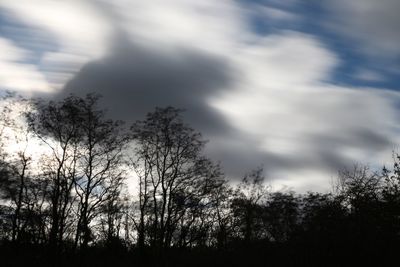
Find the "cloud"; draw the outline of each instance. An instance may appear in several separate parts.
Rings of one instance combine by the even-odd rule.
[[[236,54],[235,61],[245,70],[247,79],[253,83],[274,86],[284,85],[288,86],[295,86],[300,83],[302,84],[316,82],[328,79],[332,71],[339,63],[336,55],[331,52],[314,36],[292,31],[280,31],[279,34],[272,34],[265,37],[259,37],[257,41],[242,48],[241,52]]]
[[[94,90],[101,93],[113,116],[130,120],[140,118],[156,106],[171,105],[186,108],[188,122],[206,135],[210,142],[207,152],[215,159],[221,160],[229,176],[237,179],[249,169],[263,164],[271,181],[276,185],[278,180],[283,184],[298,187],[304,180],[303,189],[320,189],[329,187],[326,178],[334,175],[336,171],[359,160],[370,160],[369,157],[383,159],[383,153],[389,152],[396,140],[393,130],[396,126],[395,109],[390,101],[399,97],[396,93],[369,89],[356,89],[329,85],[324,82],[340,61],[316,37],[291,31],[286,31],[279,34],[263,37],[235,54],[235,58],[228,58],[229,53],[217,55],[194,48],[172,46],[160,48],[145,48],[119,36],[107,56],[102,59],[88,63],[66,86],[62,94],[74,93],[83,94]],[[305,183],[310,179],[316,182],[318,174],[325,179],[325,185]],[[311,173],[316,177],[309,178],[301,175]]]
[[[132,40],[136,42],[142,42],[148,45],[160,47],[164,45],[185,45],[197,49],[217,53],[224,53],[224,51],[233,49],[244,42],[250,41],[253,36],[246,21],[247,11],[234,1],[227,0],[217,1],[197,1],[175,0],[153,0],[151,3],[142,1],[115,1],[111,8],[113,11],[113,21],[117,17],[116,25],[131,36]],[[138,12],[131,12],[135,10]]]
[[[103,56],[108,42],[108,37],[111,32],[111,27],[97,9],[92,1],[77,1],[25,0],[18,1],[1,1],[0,6],[2,13],[7,18],[2,26],[4,30],[5,38],[18,41],[15,46],[32,54],[32,57],[19,60],[18,64],[7,68],[14,73],[20,72],[22,77],[29,76],[31,80],[37,80],[34,84],[30,81],[17,78],[13,75],[9,77],[15,82],[10,84],[10,89],[27,91],[31,87],[45,87],[47,91],[57,91],[87,62]]]
[[[89,55],[93,57],[101,56],[103,51],[103,45],[106,41],[107,35],[111,29],[108,24],[92,5],[90,1],[80,1],[76,0],[66,1],[36,0],[21,0],[19,1],[2,1],[1,7],[17,16],[19,20],[29,25],[37,27],[54,35],[61,50],[72,53]]]
[[[172,47],[166,51],[154,50],[136,45],[127,40],[123,37],[119,37],[114,41],[115,43],[110,50],[110,54],[99,60],[90,62],[84,66],[76,76],[66,84],[61,94],[65,95],[71,93],[80,95],[95,91],[103,95],[107,106],[110,110],[111,115],[130,121],[143,118],[146,113],[158,106],[173,106],[187,110],[187,118],[193,125],[209,133],[220,132],[225,132],[229,130],[221,115],[211,109],[206,99],[232,86],[232,72],[226,61],[222,58],[215,57],[203,52],[186,48]]]
[[[254,46],[250,46],[240,54],[235,55],[238,65],[242,64],[245,79],[239,83],[240,88],[224,93],[213,100],[212,105],[228,118],[229,122],[245,136],[252,136],[258,142],[250,142],[253,146],[243,145],[239,154],[230,152],[226,155],[238,155],[246,160],[248,149],[253,149],[259,160],[252,158],[255,162],[263,161],[275,185],[277,180],[288,185],[299,186],[299,179],[305,183],[309,178],[300,174],[309,173],[323,177],[335,176],[336,171],[357,161],[367,162],[378,166],[390,157],[390,151],[399,140],[398,136],[399,130],[396,104],[399,100],[400,95],[396,92],[366,88],[357,88],[334,86],[325,82],[340,62],[335,55],[313,36],[291,32],[281,32],[280,34],[267,36]],[[321,184],[315,184],[314,188],[322,188]],[[330,187],[326,179],[325,188]]]
[[[282,21],[289,23],[303,19],[290,8],[297,0],[284,5],[277,1],[267,1],[262,10],[255,10],[259,5],[245,5],[226,0],[214,1],[163,0],[145,1],[33,1],[3,1],[0,5],[20,20],[53,36],[56,44],[52,49],[42,46],[36,65],[28,60],[30,52],[14,45],[8,45],[6,58],[0,58],[0,64],[7,62],[20,71],[29,66],[51,88],[64,88],[53,93],[58,97],[71,93],[82,94],[95,91],[104,95],[103,102],[112,116],[130,121],[143,118],[144,114],[157,106],[171,105],[187,109],[186,119],[195,128],[203,132],[210,141],[206,151],[215,159],[221,160],[229,177],[236,179],[251,168],[264,165],[269,179],[275,186],[284,184],[301,190],[314,189],[322,190],[329,187],[329,180],[339,168],[357,161],[365,161],[377,166],[386,161],[394,144],[399,142],[398,112],[399,93],[379,89],[336,86],[329,83],[335,70],[344,62],[316,36],[295,31],[285,31],[278,28],[271,34],[258,35],[252,27],[253,16],[261,16],[277,28]],[[387,1],[386,8],[367,0],[365,7],[356,1],[343,3],[344,8],[332,1],[330,15],[326,20],[331,28],[350,39],[358,41],[361,50],[372,54],[380,49],[390,58],[398,52],[397,17],[381,18],[389,6],[394,13],[396,3]],[[357,21],[365,21],[368,15],[372,20],[365,26]],[[21,77],[20,81],[30,85],[32,79]],[[358,77],[369,78],[374,75],[364,73]]]
[[[335,0],[325,1],[323,5],[328,13],[326,17],[326,22],[330,28],[357,42],[356,47],[369,55],[377,57],[383,57],[387,59],[394,58],[398,61],[400,54],[400,49],[398,45],[400,41],[400,16],[398,16],[398,10],[400,10],[400,2],[396,0],[383,0],[379,1],[371,0],[357,1]]]
[[[378,72],[371,70],[362,68],[355,72],[354,77],[355,78],[362,81],[373,82],[382,82],[386,80],[384,76]]]
[[[289,12],[288,11],[272,7],[266,6],[259,6],[257,11],[264,15],[266,18],[264,19],[269,19],[278,21],[295,22],[301,19],[301,17],[293,13]]]
[[[47,92],[51,91],[44,76],[37,68],[34,64],[24,64],[20,62],[29,59],[30,55],[29,51],[27,51],[16,46],[8,40],[0,37],[0,51],[2,51],[0,55],[0,83],[1,89],[5,90],[18,89],[18,90],[31,93],[36,91]]]

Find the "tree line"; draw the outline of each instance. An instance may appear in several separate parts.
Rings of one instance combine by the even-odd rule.
[[[332,184],[332,192],[299,194],[292,191],[274,191],[265,183],[262,168],[257,168],[247,173],[237,185],[231,184],[218,164],[204,155],[205,139],[182,120],[182,110],[171,107],[157,108],[144,118],[130,125],[108,118],[105,110],[99,107],[99,95],[89,94],[85,97],[69,96],[60,100],[29,100],[13,96],[3,97],[0,121],[0,246],[9,254],[3,259],[10,264],[15,261],[15,253],[30,254],[26,251],[38,251],[42,258],[36,260],[59,266],[62,255],[92,255],[98,251],[118,253],[117,262],[129,256],[146,265],[172,261],[171,266],[206,265],[209,258],[220,258],[222,264],[236,265],[276,262],[298,265],[328,265],[326,259],[336,267],[337,255],[368,255],[378,260],[383,255],[391,255],[400,242],[400,157],[394,153],[393,166],[375,172],[361,164],[342,170]],[[84,264],[98,266],[101,262],[89,257]],[[41,253],[49,250],[54,257]],[[64,258],[70,264],[72,259]],[[269,257],[263,258],[265,252]]]

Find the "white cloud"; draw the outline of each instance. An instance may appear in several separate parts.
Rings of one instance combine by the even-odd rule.
[[[32,65],[28,58],[20,53],[18,63],[11,64],[0,58],[0,63],[5,70],[1,84],[8,89],[23,91],[35,90],[58,91],[87,61],[102,57],[108,48],[109,35],[111,31],[110,23],[104,17],[89,1],[76,1],[26,0],[12,1],[1,1],[0,6],[14,15],[19,20],[33,28],[31,29],[13,29],[12,34],[20,34],[19,38],[23,37],[29,46],[29,41],[44,50],[38,65]],[[43,39],[43,31],[54,37],[52,41],[56,44],[58,52],[54,52],[54,48],[48,48],[48,40]],[[24,35],[31,30],[32,35]],[[10,55],[15,54],[10,50]]]
[[[137,41],[144,40],[160,47],[166,43],[181,46],[188,46],[220,53],[227,49],[232,50],[239,44],[252,38],[246,20],[245,10],[233,1],[228,0],[214,1],[161,0],[155,0],[150,2],[142,1],[131,1],[128,5],[123,7],[126,3],[125,1],[116,1],[117,11],[118,15],[123,18],[120,24],[126,31],[132,34],[132,40]],[[137,9],[137,12],[130,12]]]
[[[293,190],[298,193],[305,193],[308,191],[320,192],[327,193],[331,191],[332,187],[332,182],[335,178],[336,174],[318,171],[308,169],[306,170],[287,171],[275,173],[274,180],[270,183],[273,191],[278,191]]]
[[[89,61],[90,57],[86,56],[67,53],[61,52],[46,52],[41,58],[39,64],[43,72],[52,88],[56,90],[60,90],[80,69],[83,65]]]
[[[4,38],[0,38],[0,48],[2,52],[1,54],[0,52],[0,61],[6,61],[11,62],[16,61],[20,61],[24,59],[29,56],[29,52],[18,47],[14,45],[11,41]]]
[[[29,51],[27,51],[18,47],[8,40],[0,37],[0,51],[2,51],[0,55],[0,83],[1,89],[12,90],[10,89],[15,89],[26,92],[42,91],[49,92],[50,89],[43,74],[39,71],[35,65],[22,63],[20,62],[29,59],[30,55]]]
[[[244,46],[234,59],[244,70],[249,70],[245,72],[249,81],[264,85],[268,82],[268,86],[291,85],[295,86],[299,83],[314,82],[329,78],[331,70],[339,63],[337,58],[333,53],[329,51],[314,37],[296,32],[288,31],[283,31],[278,34],[273,35],[269,35],[265,38],[261,37],[251,45]]]
[[[10,0],[1,2],[0,6],[13,12],[19,19],[27,24],[41,28],[48,31],[56,37],[56,41],[61,47],[59,48],[65,52],[87,55],[94,57],[101,56],[105,51],[105,46],[110,27],[109,25],[90,3],[90,1],[80,1],[76,0],[62,1],[40,0],[21,0],[17,1]]]

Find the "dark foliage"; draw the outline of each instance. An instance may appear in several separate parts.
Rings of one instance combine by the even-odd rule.
[[[236,187],[228,183],[219,165],[213,162],[202,153],[206,144],[200,134],[182,121],[181,110],[170,107],[158,108],[144,119],[134,123],[128,131],[121,122],[108,119],[105,112],[97,107],[98,96],[89,95],[83,99],[73,95],[58,102],[30,101],[9,97],[3,100],[0,134],[0,252],[2,266],[340,266],[387,265],[394,260],[400,244],[400,158],[395,154],[393,167],[374,172],[360,165],[339,172],[331,193],[325,194],[312,192],[302,195],[291,192],[273,192],[264,183],[263,168],[250,171]],[[135,190],[127,190],[128,177],[137,184]],[[35,142],[43,147],[40,151],[29,149]],[[18,149],[10,150],[10,145],[19,144]]]

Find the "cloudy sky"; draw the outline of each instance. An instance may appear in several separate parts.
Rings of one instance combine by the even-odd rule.
[[[0,0],[0,88],[31,96],[59,97],[70,93],[81,94],[97,92],[103,95],[103,102],[113,117],[131,121],[142,118],[156,106],[173,106],[186,109],[185,119],[209,140],[207,152],[213,159],[221,161],[227,176],[236,179],[248,170],[263,165],[270,183],[276,187],[287,186],[298,191],[313,190],[324,191],[330,189],[330,182],[339,169],[357,162],[367,163],[376,168],[391,160],[391,152],[400,142],[399,119],[400,95],[400,0],[284,0],[148,0],[114,0],[110,1],[60,0]]]

